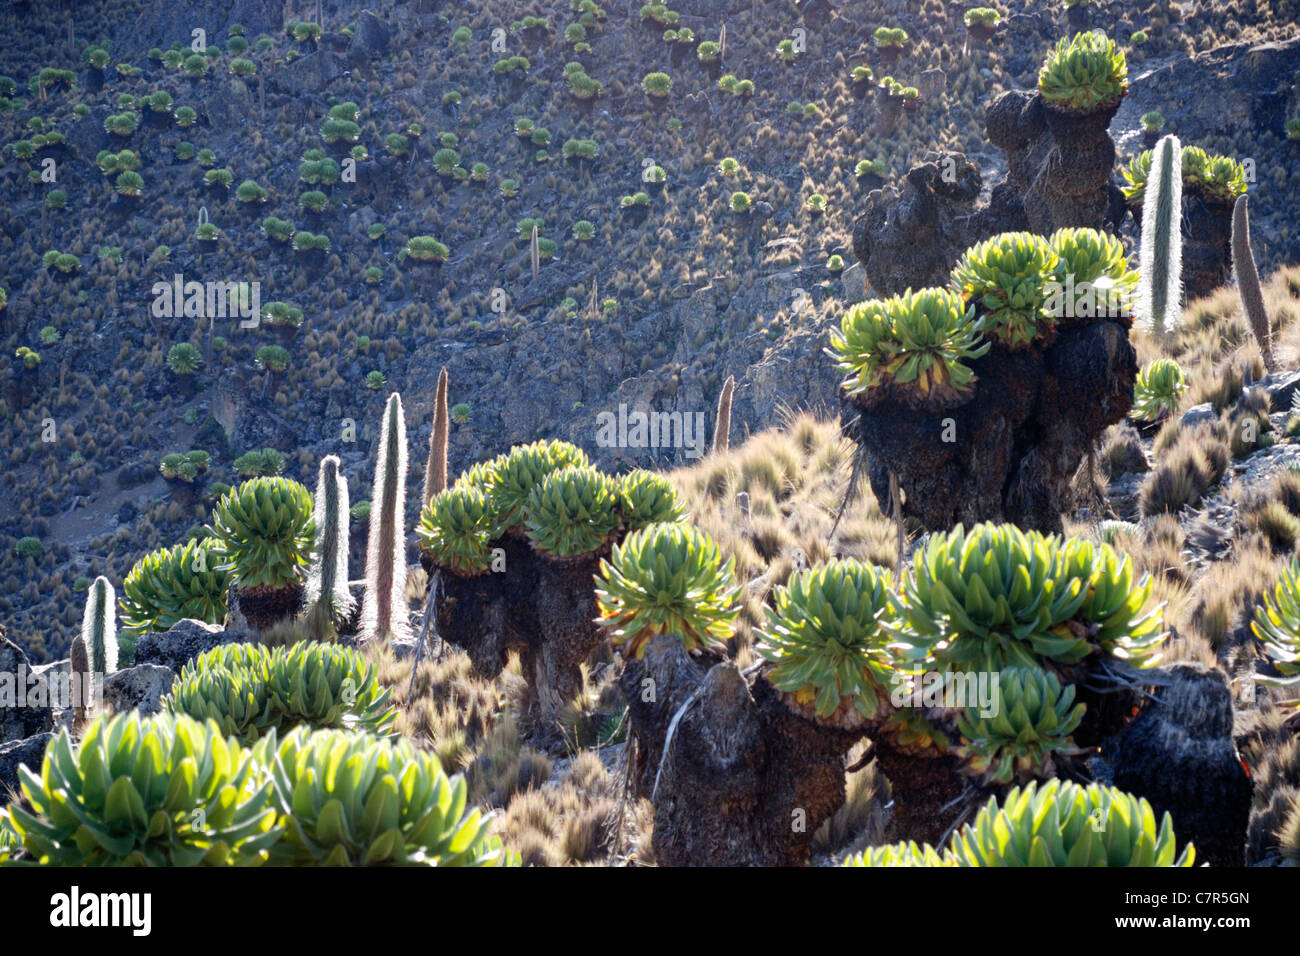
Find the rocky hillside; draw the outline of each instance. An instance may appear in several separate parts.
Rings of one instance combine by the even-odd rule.
[[[1111,126],[1123,164],[1143,146],[1140,117],[1156,109],[1185,141],[1253,163],[1253,228],[1262,269],[1300,260],[1300,233],[1291,214],[1300,168],[1284,122],[1300,113],[1298,4],[1278,1],[1266,18],[1251,4],[1094,2],[1074,11],[1010,2],[990,37],[968,34],[961,2],[850,4],[692,0],[642,8],[592,2],[331,2],[317,3],[112,1],[87,7],[15,2],[1,9],[0,100],[0,341],[6,357],[0,484],[10,505],[0,517],[0,618],[37,661],[65,656],[86,581],[101,573],[118,582],[142,554],[202,526],[222,488],[267,464],[238,458],[266,447],[281,453],[283,474],[310,483],[322,455],[339,454],[358,500],[367,498],[384,396],[402,391],[415,449],[429,438],[434,376],[449,368],[453,409],[451,460],[457,469],[542,435],[570,439],[611,469],[689,463],[695,448],[606,447],[599,415],[621,408],[711,418],[723,379],[735,375],[734,431],[765,428],[784,407],[833,408],[837,375],[821,351],[844,306],[870,293],[852,253],[853,225],[870,191],[897,182],[932,150],[960,151],[979,168],[982,197],[1006,174],[1004,155],[985,139],[984,110],[1003,91],[1033,87],[1044,52],[1071,27],[1093,24],[1121,42],[1130,60],[1131,92]],[[215,317],[162,297],[179,275],[181,283],[248,283],[261,307],[256,325],[230,309]],[[906,110],[890,116],[852,71],[863,65],[916,91]],[[909,41],[895,53],[872,41],[878,27],[905,29]],[[162,459],[194,450],[207,454],[193,474]]]

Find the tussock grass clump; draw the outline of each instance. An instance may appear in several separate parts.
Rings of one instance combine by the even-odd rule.
[[[409,657],[399,661],[390,646],[366,645],[364,653],[375,666],[380,685],[391,689],[393,706],[397,713],[396,730],[434,752],[445,767],[467,771],[485,749],[485,743],[503,718],[505,688],[474,675],[469,658],[464,652],[450,648],[436,661],[427,655],[420,663],[412,684],[411,673],[415,662]],[[512,753],[518,746],[517,733],[511,733],[516,743],[506,749]]]
[[[515,796],[506,808],[501,830],[503,841],[520,852],[523,865],[549,866],[586,865],[609,862],[619,830],[619,792],[621,781],[608,772],[597,756],[588,752],[573,760],[566,778],[555,786],[524,791]],[[634,827],[626,826],[624,840],[633,833]]]
[[[1139,498],[1141,513],[1148,516],[1164,513],[1177,513],[1185,507],[1198,505],[1210,489],[1222,478],[1231,458],[1231,449],[1214,429],[1204,426],[1180,431],[1171,449],[1161,457],[1142,487]]]
[[[1100,460],[1108,479],[1113,480],[1125,474],[1147,472],[1149,467],[1141,439],[1136,430],[1131,425],[1121,424],[1110,428],[1103,440],[1100,455]]]
[[[1216,652],[1243,642],[1249,634],[1249,622],[1254,610],[1283,566],[1265,535],[1248,533],[1235,541],[1230,560],[1217,561],[1207,567],[1191,588],[1183,614],[1176,619],[1179,632],[1202,639]]]
[[[1269,418],[1270,402],[1268,395],[1263,389],[1257,388],[1244,392],[1223,418],[1229,434],[1231,454],[1234,459],[1242,459],[1273,443],[1272,426]]]

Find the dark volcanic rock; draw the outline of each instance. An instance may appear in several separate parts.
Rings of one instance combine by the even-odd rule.
[[[319,92],[348,71],[348,66],[343,57],[330,51],[320,50],[298,58],[270,75],[269,82],[272,89],[296,95]]]
[[[1163,670],[1168,682],[1156,689],[1154,700],[1148,703],[1114,743],[1110,759],[1114,767],[1114,783],[1119,788],[1148,799],[1158,816],[1169,811],[1180,844],[1190,841],[1196,846],[1197,863],[1207,862],[1214,866],[1242,866],[1253,789],[1233,742],[1233,703],[1227,677],[1220,669],[1183,662]]]
[[[49,730],[53,723],[53,713],[50,703],[49,687],[43,676],[33,671],[31,662],[24,651],[17,645],[0,635],[0,743],[24,739]]]
[[[0,744],[0,809],[11,802],[11,797],[21,795],[18,767],[25,766],[34,773],[39,774],[45,751],[54,737],[54,733],[46,732],[23,739]]]
[[[135,665],[148,664],[158,664],[169,668],[177,675],[189,660],[212,648],[220,645],[250,642],[250,636],[247,632],[223,630],[220,626],[208,624],[194,619],[186,619],[176,623],[170,630],[160,633],[147,633],[140,638],[135,650]]]
[[[1269,396],[1271,410],[1283,410],[1291,407],[1295,395],[1300,388],[1300,370],[1291,370],[1272,373],[1260,381],[1259,385],[1266,390]]]
[[[110,674],[104,681],[104,702],[115,713],[124,713],[134,709],[144,716],[159,712],[162,697],[170,690],[176,676],[172,668],[160,664],[144,663]]]
[[[197,106],[212,127],[219,130],[238,128],[249,120],[255,109],[254,99],[245,82],[237,77],[230,77],[204,84],[201,88]]]
[[[355,32],[348,52],[354,51],[369,57],[381,55],[389,50],[392,30],[387,22],[370,10],[364,10],[357,19]]]

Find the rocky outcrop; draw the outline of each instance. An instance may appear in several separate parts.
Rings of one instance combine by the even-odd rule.
[[[348,52],[350,57],[368,58],[382,55],[389,50],[392,37],[392,29],[387,22],[370,10],[364,10],[357,19],[356,26]]]
[[[1105,753],[1113,765],[1115,786],[1148,799],[1158,816],[1168,811],[1180,842],[1194,842],[1198,863],[1207,862],[1212,866],[1243,866],[1253,789],[1233,742],[1233,697],[1224,671],[1201,664],[1181,663],[1161,670],[1154,696]]]
[[[253,115],[255,108],[255,100],[246,83],[237,77],[216,78],[200,87],[196,106],[214,129],[233,129],[247,123]]]
[[[1271,409],[1276,410],[1289,409],[1292,405],[1295,396],[1300,387],[1300,370],[1279,370],[1260,380],[1259,386],[1265,390],[1269,397]]]
[[[149,664],[162,665],[177,675],[188,661],[215,647],[227,644],[250,642],[250,634],[244,631],[225,630],[221,627],[193,619],[184,619],[165,632],[144,634],[136,645],[134,661],[135,665]]]
[[[1300,67],[1300,37],[1279,42],[1227,44],[1189,57],[1175,57],[1130,69],[1130,91],[1114,120],[1118,145],[1126,155],[1141,151],[1141,115],[1155,109],[1176,120],[1178,137],[1186,145],[1203,145],[1212,138],[1223,138],[1238,145],[1233,154],[1254,159],[1258,173],[1265,174],[1276,164],[1288,162],[1289,146],[1279,131],[1294,104],[1291,86]],[[1277,250],[1281,261],[1294,261],[1300,257],[1300,249],[1293,245],[1289,251]],[[1252,203],[1252,228],[1260,218]]]
[[[660,467],[699,459],[692,449],[680,447],[644,448],[605,447],[597,443],[597,413],[626,409],[701,416],[708,440],[721,383],[730,373],[736,376],[732,437],[738,443],[746,433],[772,426],[783,408],[832,408],[839,376],[825,352],[829,327],[840,319],[836,311],[818,300],[824,268],[788,269],[751,275],[733,293],[720,278],[688,288],[666,308],[629,319],[622,334],[650,352],[662,346],[668,351],[644,371],[624,363],[617,340],[601,323],[550,322],[503,335],[483,330],[480,340],[423,343],[414,354],[411,367],[434,369],[412,392],[408,407],[413,447],[426,444],[431,426],[436,369],[449,365],[456,393],[472,397],[475,427],[452,429],[449,459],[457,470],[545,434],[570,441],[582,447],[601,468]],[[529,402],[475,401],[472,396],[494,394],[501,382],[528,381]],[[773,317],[786,316],[784,333],[776,340],[753,332],[754,316]],[[257,417],[251,408],[239,411],[239,422]],[[359,442],[358,467],[367,467],[363,444]],[[320,437],[336,442],[336,425]],[[350,469],[346,448],[341,454]]]

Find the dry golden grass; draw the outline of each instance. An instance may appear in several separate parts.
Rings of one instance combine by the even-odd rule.
[[[1141,512],[1145,517],[1166,513],[1176,514],[1185,507],[1199,505],[1206,494],[1223,476],[1231,455],[1229,446],[1217,437],[1212,427],[1201,425],[1194,428],[1180,430],[1171,448],[1160,456],[1141,488],[1139,502]]]
[[[1182,614],[1175,619],[1181,633],[1201,638],[1216,652],[1228,645],[1236,634],[1239,641],[1262,593],[1270,587],[1281,567],[1281,562],[1273,553],[1266,539],[1260,535],[1250,535],[1235,542],[1231,558],[1209,564],[1193,583]]]
[[[1126,473],[1142,473],[1149,467],[1140,437],[1136,429],[1124,422],[1115,426],[1111,426],[1103,436],[1098,456],[1100,469],[1108,479],[1113,480]]]
[[[1248,835],[1247,863],[1281,863],[1291,866],[1300,865],[1300,743],[1285,722],[1285,712],[1278,707],[1272,691],[1262,688],[1257,691],[1257,710],[1252,712],[1253,721],[1238,734],[1241,756],[1251,770],[1254,786],[1254,801]]]
[[[614,862],[620,835],[626,848],[641,830],[644,808],[620,803],[621,778],[610,774],[597,756],[587,751],[575,758],[564,775],[547,787],[526,790],[514,796],[507,805],[498,831],[506,843],[520,851],[524,865],[553,866],[607,864]],[[620,817],[626,811],[627,817],[620,828]]]
[[[784,426],[755,434],[742,445],[668,473],[694,523],[711,535],[726,555],[735,555],[737,580],[747,584],[735,640],[736,657],[744,667],[750,657],[756,627],[762,625],[764,600],[798,568],[834,557],[854,557],[892,568],[895,561],[894,527],[881,510],[864,475],[860,477],[857,490],[832,539],[830,533],[851,478],[854,445],[840,433],[838,421],[819,418],[807,412],[790,415]],[[743,492],[750,499],[748,516],[736,499]]]
[[[1180,402],[1179,412],[1208,400],[1220,411],[1239,396],[1246,369],[1256,381],[1265,374],[1262,357],[1243,315],[1236,290],[1225,286],[1209,296],[1187,303],[1180,324],[1165,340],[1159,340],[1148,331],[1135,326],[1131,337],[1137,351],[1139,364],[1144,366],[1156,358],[1168,357],[1178,361],[1188,378],[1189,385]],[[1294,321],[1300,313],[1300,266],[1277,270],[1263,288],[1266,309],[1269,315],[1274,344],[1275,360],[1279,368],[1293,368],[1300,363],[1300,325]]]
[[[509,846],[520,852],[525,865],[553,866],[616,862],[613,856],[623,775],[613,778],[591,746],[602,732],[622,714],[615,671],[605,667],[594,683],[585,672],[583,693],[560,712],[562,734],[572,757],[566,774],[557,775],[554,756],[530,748],[524,728],[527,694],[516,657],[494,681],[475,675],[467,655],[453,647],[421,661],[412,686],[413,658],[397,659],[391,648],[372,644],[363,651],[377,669],[380,682],[391,689],[398,713],[397,730],[417,745],[434,753],[448,772],[464,774],[472,803],[484,809],[501,811],[493,826]],[[649,859],[648,805],[629,802],[624,823],[623,856],[630,850],[642,861]]]

